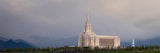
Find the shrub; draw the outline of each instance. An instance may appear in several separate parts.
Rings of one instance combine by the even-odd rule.
[[[15,47],[13,51],[16,52],[19,50],[16,48]]]
[[[13,51],[12,48],[9,48],[5,51],[8,52],[12,52]]]
[[[37,47],[37,51],[40,51],[42,49],[38,48]]]
[[[0,51],[1,52],[2,52],[1,48]]]
[[[20,52],[25,51],[21,48],[19,48],[18,51]]]
[[[33,48],[32,51],[36,51],[36,48]]]

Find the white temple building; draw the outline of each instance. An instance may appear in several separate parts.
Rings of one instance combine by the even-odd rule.
[[[79,35],[78,46],[79,47],[89,47],[93,48],[97,47],[102,48],[111,47],[109,48],[113,47],[111,48],[116,48],[120,46],[120,38],[117,36],[103,35],[96,35],[93,31],[92,33],[91,25],[89,19],[89,11],[88,14],[88,18],[85,24],[84,32],[83,32]]]
[[[131,47],[135,47],[135,43],[133,38]]]

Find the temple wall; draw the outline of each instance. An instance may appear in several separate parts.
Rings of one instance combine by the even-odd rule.
[[[86,33],[83,34],[82,32],[81,37],[79,37],[79,41],[80,40],[78,44],[80,45],[78,46],[84,47],[88,47],[86,46],[91,47],[97,47],[97,46],[101,48],[111,47],[116,48],[119,46],[120,46],[120,38],[117,36],[110,36],[106,35],[108,36],[104,35],[97,35],[93,33],[84,34]]]

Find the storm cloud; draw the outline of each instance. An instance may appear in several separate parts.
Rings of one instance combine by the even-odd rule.
[[[137,39],[146,39],[155,37],[160,36],[160,32],[159,34],[160,28],[160,1],[158,0],[1,0],[0,3],[0,36],[5,37],[9,39],[22,39],[27,41],[35,45],[39,45],[39,44],[47,46],[52,44],[51,42],[56,40],[79,36],[80,33],[83,32],[84,26],[87,16],[87,12],[86,8],[89,7],[90,9],[90,13],[92,28],[95,33],[99,35],[115,35],[120,36],[122,42],[123,41],[129,40],[134,38]]]

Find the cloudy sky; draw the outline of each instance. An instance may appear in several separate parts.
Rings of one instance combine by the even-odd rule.
[[[99,35],[115,35],[120,37],[122,42],[123,41],[130,40],[134,38],[137,39],[146,39],[153,38],[159,36],[160,36],[160,8],[160,0],[0,0],[0,35],[1,37],[5,37],[9,39],[21,39],[26,40],[26,41],[35,45],[41,44],[45,44],[41,41],[46,41],[45,45],[50,45],[51,43],[50,42],[62,39],[74,37],[78,37],[81,32],[83,32],[84,26],[84,24],[87,18],[87,9],[85,8],[89,7],[90,9],[90,13],[92,28],[95,33]]]

